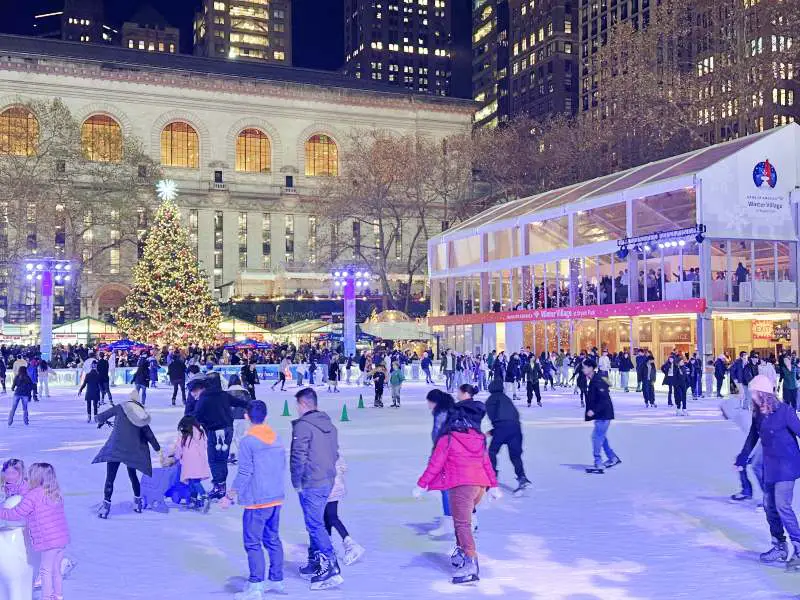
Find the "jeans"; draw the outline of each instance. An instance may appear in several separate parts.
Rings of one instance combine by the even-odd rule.
[[[620,387],[624,389],[627,392],[629,388],[629,372],[625,371],[621,371],[620,374]]]
[[[642,382],[642,391],[644,399],[646,405],[655,406],[655,394],[654,385],[650,380],[646,380]]]
[[[601,449],[604,451],[608,460],[616,459],[616,455],[610,446],[607,438],[607,434],[611,421],[609,420],[595,420],[592,435],[592,441],[593,453],[595,465],[602,464]]]
[[[145,405],[146,401],[147,391],[147,386],[140,384],[136,384],[135,388],[140,399],[141,405]]]
[[[784,529],[791,541],[800,543],[800,526],[792,507],[794,481],[783,481],[766,484],[764,498],[764,508],[772,537],[780,541],[785,541]]]
[[[750,459],[750,465],[760,487],[763,493],[765,489],[763,467],[763,449],[759,441],[756,446]],[[741,493],[746,496],[753,497],[753,487],[748,477],[746,466],[739,471],[741,487]]]
[[[448,392],[452,392],[453,390],[454,378],[454,372],[452,371],[445,371],[446,388]]]
[[[46,371],[41,377],[38,383],[38,387],[39,395],[43,397],[50,397],[49,390],[49,379],[48,374]]]
[[[330,536],[325,529],[324,520],[325,507],[332,488],[332,484],[323,488],[313,488],[301,490],[298,495],[303,513],[305,525],[310,541],[309,550],[311,554],[319,552],[329,558],[333,557],[333,548]]]
[[[338,516],[338,501],[327,502],[324,513],[324,525],[329,536],[334,528],[335,528],[343,540],[349,537],[349,534],[346,528]]]
[[[741,384],[742,394],[742,405],[741,405],[743,409],[751,409],[752,405],[752,397],[748,385]]]
[[[182,402],[185,406],[186,401],[186,397],[185,380],[178,380],[172,382],[173,390],[172,398],[172,402],[174,405],[177,397],[178,388],[181,392]]]
[[[23,411],[23,419],[25,424],[29,425],[28,405],[30,398],[26,396],[19,396],[15,395],[8,419],[8,426],[12,425],[15,414],[17,407],[20,402],[22,403]]]
[[[200,479],[189,479],[188,484],[191,498],[203,497],[206,496],[206,492],[202,484]]]
[[[449,497],[448,492],[445,490],[441,492],[442,503],[443,509],[443,515],[446,517],[451,517],[452,515],[450,510]]]
[[[233,434],[233,427],[228,427],[223,430],[223,440],[228,449],[224,450],[216,450],[217,438],[215,432],[209,432],[207,439],[207,449],[209,464],[212,475],[212,481],[214,485],[225,485],[228,474],[228,460]]]
[[[270,581],[282,581],[284,554],[279,534],[280,506],[268,507],[270,508],[247,509],[243,510],[243,544],[247,554],[249,570],[249,582],[254,583],[264,582],[266,566],[262,546],[267,549],[270,563],[268,576]]]
[[[510,460],[514,468],[517,479],[521,480],[525,478],[525,472],[521,457],[522,453],[522,444],[523,438],[521,428],[517,423],[512,425],[500,425],[494,428],[491,442],[488,449],[490,460],[493,468],[497,473],[497,455],[504,444],[507,445]]]
[[[61,566],[64,556],[64,548],[54,548],[42,552],[39,573],[42,585],[42,598],[46,599],[62,597],[62,575]]]
[[[484,488],[474,485],[464,485],[451,488],[448,492],[451,512],[452,512],[457,543],[467,556],[473,558],[477,556],[471,521],[473,512],[482,499],[484,492]]]
[[[426,367],[422,369],[426,377],[426,384],[430,384],[434,383],[431,375],[430,368]]]

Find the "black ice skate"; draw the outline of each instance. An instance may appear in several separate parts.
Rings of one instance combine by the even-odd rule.
[[[531,486],[531,482],[527,478],[523,477],[518,482],[518,486],[512,493],[514,497],[521,497],[525,495],[525,491]]]
[[[752,500],[752,495],[748,495],[740,492],[730,496],[730,499],[737,502]]]
[[[134,505],[133,512],[141,514],[143,511],[144,506],[142,497],[138,496],[134,496]]]
[[[477,557],[466,557],[464,563],[456,572],[452,579],[452,584],[465,584],[479,581],[479,569]]]
[[[341,585],[344,581],[341,575],[337,560],[334,555],[330,558],[321,553],[318,553],[318,559],[319,563],[318,570],[312,578],[310,588],[312,591],[328,589]]]
[[[110,512],[111,505],[109,501],[104,500],[100,506],[97,512],[97,516],[102,519],[107,519]]]
[[[759,555],[760,561],[765,563],[778,562],[783,562],[787,560],[788,556],[788,545],[785,541],[772,538],[772,545],[771,549]]]
[[[211,491],[208,495],[209,499],[214,500],[218,500],[223,498],[226,494],[226,484],[224,483],[222,484],[214,484],[214,485]]]
[[[313,552],[309,548],[308,555],[307,564],[304,566],[299,568],[299,572],[302,577],[306,578],[310,578],[314,576],[319,568],[319,563],[318,559],[317,554]]]
[[[602,463],[598,462],[592,467],[588,467],[585,469],[586,473],[591,474],[603,474],[604,472],[604,467]]]
[[[607,460],[603,465],[605,469],[609,469],[621,464],[622,460],[618,458],[620,457],[614,457],[614,458]]]

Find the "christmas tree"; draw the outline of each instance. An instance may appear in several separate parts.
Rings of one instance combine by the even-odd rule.
[[[130,339],[157,346],[170,345],[185,347],[190,344],[208,345],[215,341],[221,316],[219,309],[212,297],[208,287],[208,282],[189,246],[187,234],[181,223],[178,209],[168,194],[159,194],[164,200],[157,211],[153,224],[147,236],[143,254],[133,271],[133,285],[130,293],[117,313],[118,325]]]

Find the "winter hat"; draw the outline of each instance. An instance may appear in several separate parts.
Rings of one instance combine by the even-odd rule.
[[[595,369],[597,368],[597,364],[593,359],[589,358],[588,358],[583,361],[583,366],[586,366]]]
[[[764,375],[758,375],[752,379],[749,384],[748,387],[751,392],[756,391],[765,393],[774,394],[775,392],[774,387],[771,381]]]

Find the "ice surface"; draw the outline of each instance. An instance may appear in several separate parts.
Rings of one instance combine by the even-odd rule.
[[[720,418],[716,400],[689,401],[690,417],[675,417],[660,397],[658,409],[644,409],[638,394],[614,394],[618,418],[610,429],[610,441],[625,463],[602,475],[586,475],[582,468],[591,461],[590,427],[571,391],[544,394],[544,408],[519,407],[524,419],[526,468],[533,485],[526,498],[506,497],[480,510],[479,548],[482,581],[474,587],[451,586],[448,556],[453,541],[433,541],[426,534],[441,511],[438,493],[415,501],[410,494],[430,452],[431,419],[424,402],[425,386],[408,382],[404,387],[402,409],[356,409],[359,391],[369,407],[371,389],[344,385],[342,394],[329,394],[320,386],[321,406],[336,419],[348,465],[346,497],[339,512],[354,538],[368,549],[363,561],[342,570],[346,581],[341,589],[313,594],[295,572],[305,554],[306,537],[296,496],[289,490],[281,521],[281,534],[287,552],[286,581],[289,595],[304,598],[318,595],[339,599],[452,597],[561,600],[706,599],[731,600],[789,598],[800,594],[800,575],[757,563],[757,553],[770,545],[763,514],[752,505],[733,504],[727,497],[738,489],[738,476],[731,466],[743,440],[741,430]],[[224,512],[215,506],[208,516],[174,509],[167,515],[146,510],[141,516],[130,511],[131,488],[123,470],[118,476],[110,519],[104,522],[94,517],[93,508],[101,499],[105,466],[89,464],[110,431],[86,424],[85,405],[72,390],[53,390],[55,396],[32,405],[31,425],[25,429],[20,418],[0,436],[0,456],[49,461],[55,465],[65,494],[72,541],[67,553],[80,563],[64,586],[67,600],[226,599],[242,587],[248,566],[241,545],[240,508]],[[171,441],[182,409],[170,407],[166,389],[157,389],[147,396],[156,435],[163,445]],[[288,445],[291,418],[279,416],[288,393],[272,393],[262,384],[257,396],[268,401],[271,422]],[[501,481],[513,485],[513,472],[504,451],[500,458]],[[343,400],[347,402],[351,423],[338,423]],[[0,407],[7,411],[10,397],[3,396]],[[128,390],[115,388],[115,394],[122,399]]]

